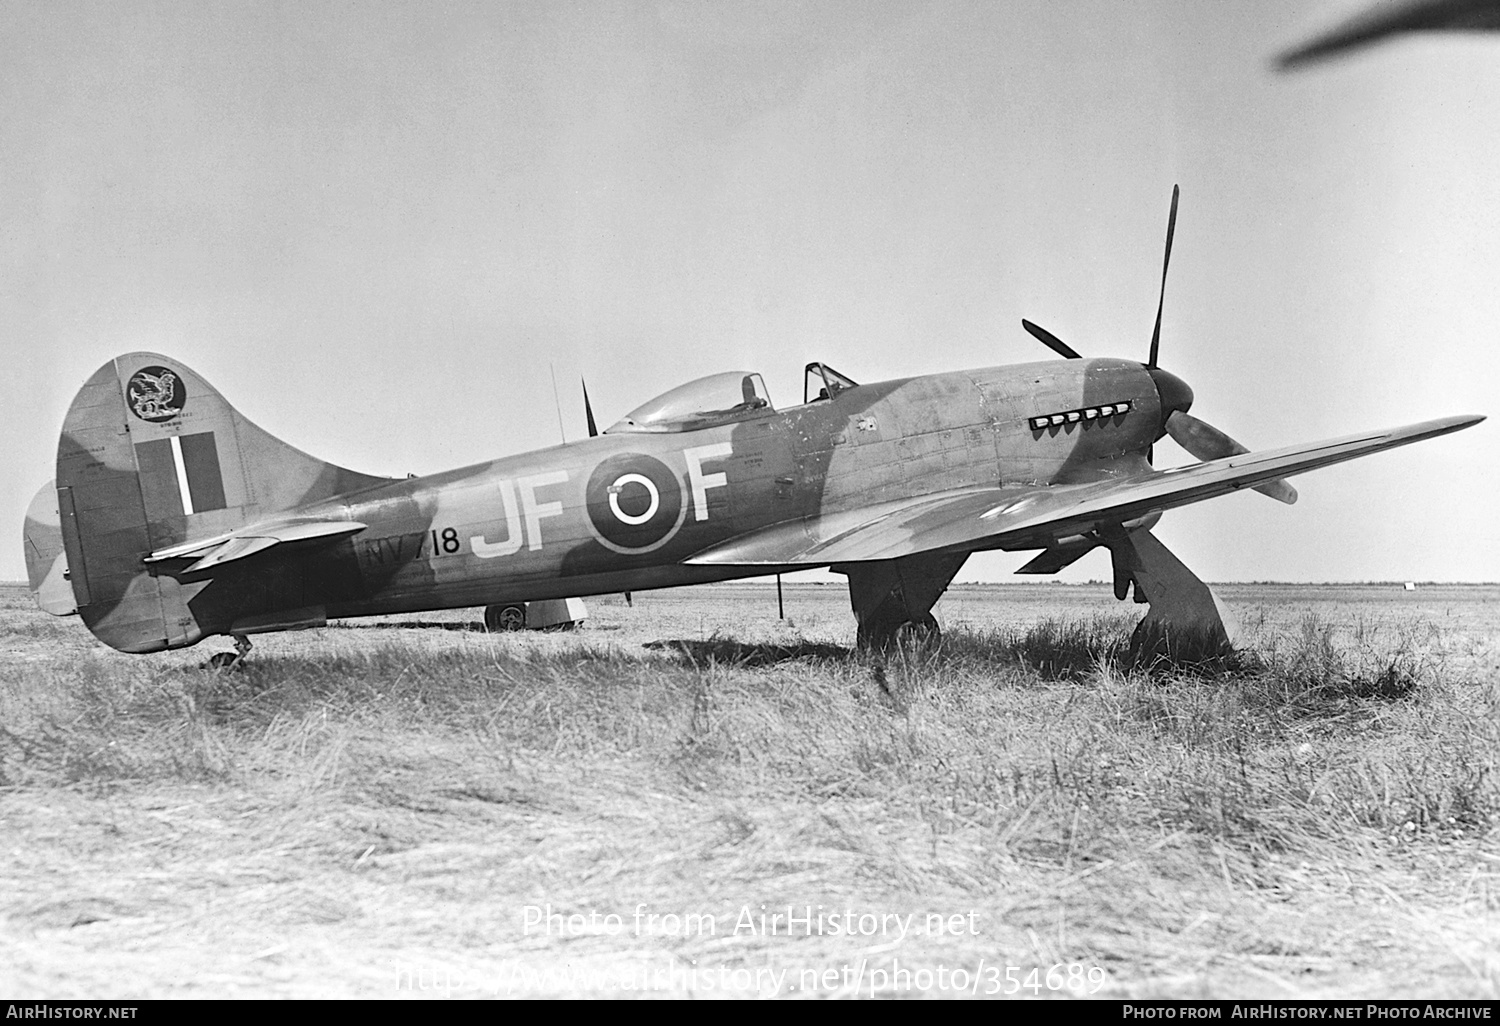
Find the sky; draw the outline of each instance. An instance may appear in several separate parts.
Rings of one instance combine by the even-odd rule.
[[[13,525],[12,544],[0,547],[0,579],[25,579],[19,532],[28,500],[52,477],[58,431],[73,394],[93,371],[120,353],[148,349],[186,362],[259,426],[320,458],[371,474],[429,473],[557,443],[556,375],[567,438],[583,436],[582,376],[601,426],[682,381],[724,369],[761,371],[778,405],[800,402],[803,364],[821,359],[859,382],[1050,358],[1018,321],[1037,320],[1087,356],[1147,357],[1172,184],[1183,189],[1162,329],[1161,363],[1195,389],[1194,413],[1258,450],[1460,413],[1500,414],[1500,36],[1405,37],[1292,75],[1271,71],[1272,56],[1360,6],[1337,0],[1267,0],[1258,4],[1032,0],[442,3],[0,2],[0,350],[14,388],[1,408],[0,515]],[[1295,478],[1295,507],[1246,492],[1167,513],[1155,533],[1205,580],[1500,580],[1496,420],[1463,432]],[[1005,579],[1027,554],[976,555],[958,580]],[[1108,554],[1095,551],[1062,579],[1108,578]],[[1157,465],[1192,461],[1166,440]]]

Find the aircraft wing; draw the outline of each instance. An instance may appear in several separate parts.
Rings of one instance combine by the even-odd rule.
[[[1281,55],[1277,60],[1282,69],[1287,69],[1327,56],[1372,43],[1402,32],[1444,30],[1453,31],[1500,30],[1500,3],[1495,0],[1385,0],[1360,11],[1317,37]]]
[[[286,519],[282,518],[250,524],[228,533],[155,551],[144,559],[148,564],[176,559],[196,557],[196,561],[180,572],[190,573],[209,569],[230,562],[243,559],[284,543],[319,539],[330,541],[365,530],[366,525],[360,522]]]
[[[1058,539],[1081,534],[1101,524],[1118,523],[1465,428],[1485,419],[1480,416],[1459,416],[1273,450],[1245,453],[1179,468],[1137,474],[1089,483],[1043,487],[1008,486],[959,490],[875,507],[775,525],[699,552],[684,562],[700,565],[821,565],[897,558],[927,552],[990,548],[1043,548]]]

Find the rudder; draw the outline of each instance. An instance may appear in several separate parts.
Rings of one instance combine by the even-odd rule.
[[[33,498],[27,510],[23,528],[23,546],[28,575],[28,584],[33,597],[40,608],[53,615],[64,616],[77,613],[77,604],[71,587],[69,569],[64,551],[55,481],[50,481]]]

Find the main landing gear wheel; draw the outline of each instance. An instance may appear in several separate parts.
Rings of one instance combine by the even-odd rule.
[[[526,624],[526,612],[524,606],[517,604],[510,604],[501,606],[492,605],[487,607],[484,612],[484,623],[487,630],[492,631],[515,631],[523,629]]]
[[[941,641],[941,629],[934,616],[929,612],[919,621],[907,621],[898,627],[895,634],[895,641],[904,648],[930,648],[935,646]]]
[[[234,635],[235,651],[217,653],[210,657],[207,663],[208,668],[221,671],[235,669],[241,665],[252,646],[248,638],[243,635]]]
[[[906,620],[892,621],[884,617],[877,617],[859,627],[857,634],[857,642],[859,649],[867,651],[884,652],[897,647],[912,649],[923,649],[935,646],[941,639],[941,630],[934,616],[930,612],[917,621]]]

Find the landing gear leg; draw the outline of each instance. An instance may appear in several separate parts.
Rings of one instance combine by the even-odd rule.
[[[1217,595],[1144,527],[1128,532],[1117,529],[1104,535],[1115,562],[1115,595],[1122,600],[1133,582],[1136,602],[1149,602],[1149,610],[1132,637],[1132,655],[1147,662],[1160,656],[1182,663],[1198,663],[1223,658],[1242,644],[1242,633],[1238,623]]]
[[[885,652],[896,643],[902,628],[909,624],[903,604],[896,597],[891,597],[872,610],[866,611],[864,616],[859,618],[857,632],[857,647],[864,651]]]

